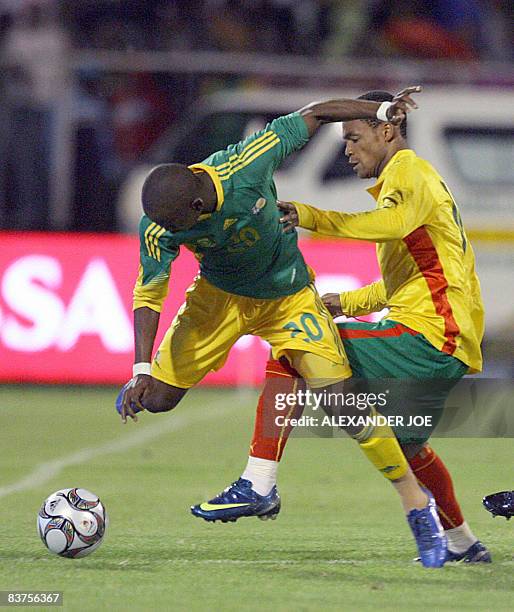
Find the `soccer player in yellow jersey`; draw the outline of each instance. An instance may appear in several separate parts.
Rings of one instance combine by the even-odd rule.
[[[373,211],[357,213],[330,212],[296,202],[279,202],[285,230],[298,226],[326,235],[375,242],[382,280],[357,290],[322,296],[333,316],[359,316],[389,308],[388,315],[378,323],[344,322],[337,325],[355,377],[363,379],[403,379],[395,390],[404,404],[402,414],[407,416],[409,411],[432,415],[432,426],[423,430],[412,426],[396,427],[395,432],[416,476],[435,496],[442,522],[449,540],[446,561],[491,562],[489,553],[473,534],[462,516],[449,473],[441,460],[426,442],[442,413],[446,396],[451,388],[463,374],[479,372],[482,367],[481,343],[484,329],[484,314],[472,247],[466,235],[457,205],[444,181],[434,168],[408,148],[406,138],[407,118],[399,125],[377,120],[354,120],[343,123],[343,135],[349,160],[360,179],[377,178],[376,184],[367,190],[378,203]],[[290,429],[270,431],[270,419],[265,416],[273,411],[273,393],[265,390],[259,401],[257,421],[250,458],[259,468],[266,486],[273,484],[265,480],[267,463],[274,464],[279,461]],[[286,379],[295,375],[287,365],[271,360],[267,367],[267,379]],[[407,379],[432,381],[409,397]],[[362,98],[383,102],[391,101],[392,96],[386,92],[371,92]],[[388,408],[381,408],[381,414],[388,415]]]

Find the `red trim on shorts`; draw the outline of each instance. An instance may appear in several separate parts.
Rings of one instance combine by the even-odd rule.
[[[340,337],[344,339],[361,339],[366,338],[389,337],[397,337],[405,333],[413,336],[420,335],[420,333],[405,326],[397,322],[393,327],[384,329],[358,329],[338,327]]]
[[[443,318],[444,324],[444,333],[446,341],[441,350],[452,356],[457,347],[455,338],[460,334],[460,329],[454,317],[451,305],[446,292],[449,286],[446,278],[436,249],[426,228],[422,226],[414,231],[403,239],[410,253],[427,282],[437,314]]]

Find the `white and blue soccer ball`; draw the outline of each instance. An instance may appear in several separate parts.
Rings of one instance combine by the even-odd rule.
[[[98,497],[86,489],[78,488],[67,488],[55,492],[46,499],[39,510],[37,521],[39,535],[47,548],[52,552],[63,557],[76,558],[87,556],[99,547],[103,540],[108,524],[108,518],[105,508]]]

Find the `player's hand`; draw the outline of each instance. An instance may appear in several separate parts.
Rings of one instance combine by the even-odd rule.
[[[298,226],[298,214],[296,208],[292,202],[289,202],[277,200],[277,205],[279,209],[282,214],[280,221],[283,227],[282,228],[283,232],[287,232],[291,231]]]
[[[404,89],[395,95],[392,101],[392,105],[387,110],[387,115],[391,123],[398,125],[405,117],[410,110],[419,108],[418,106],[410,94],[422,92],[422,86],[411,86]]]
[[[133,407],[134,405],[138,411],[143,411],[144,408],[141,402],[143,395],[149,387],[151,382],[151,375],[139,374],[131,379],[131,384],[125,393],[122,406],[121,417],[123,423],[127,423],[127,417],[129,417],[137,423],[138,419]]]
[[[334,319],[335,318],[344,315],[341,305],[340,294],[336,293],[327,293],[322,296],[322,300],[324,304]]]

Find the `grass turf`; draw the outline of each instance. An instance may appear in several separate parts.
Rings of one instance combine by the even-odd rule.
[[[513,591],[513,526],[500,519],[493,521],[480,505],[483,494],[512,487],[512,439],[436,440],[434,445],[452,470],[467,521],[493,552],[493,565],[447,566],[441,570],[426,570],[411,562],[416,550],[394,493],[382,477],[374,472],[350,440],[292,438],[279,474],[283,508],[277,522],[242,519],[235,524],[208,524],[190,515],[188,506],[211,497],[241,474],[251,433],[256,394],[233,391],[193,390],[172,415],[142,415],[139,423],[122,426],[113,412],[114,389],[0,387],[1,406],[0,417],[0,590],[63,590],[65,610],[265,610],[419,610],[511,610]],[[75,561],[49,555],[40,541],[35,528],[37,510],[44,498],[55,489],[79,485],[97,493],[106,505],[111,523],[105,542],[92,556]],[[19,482],[43,463],[41,471],[25,484],[26,489],[8,493],[2,487]]]

